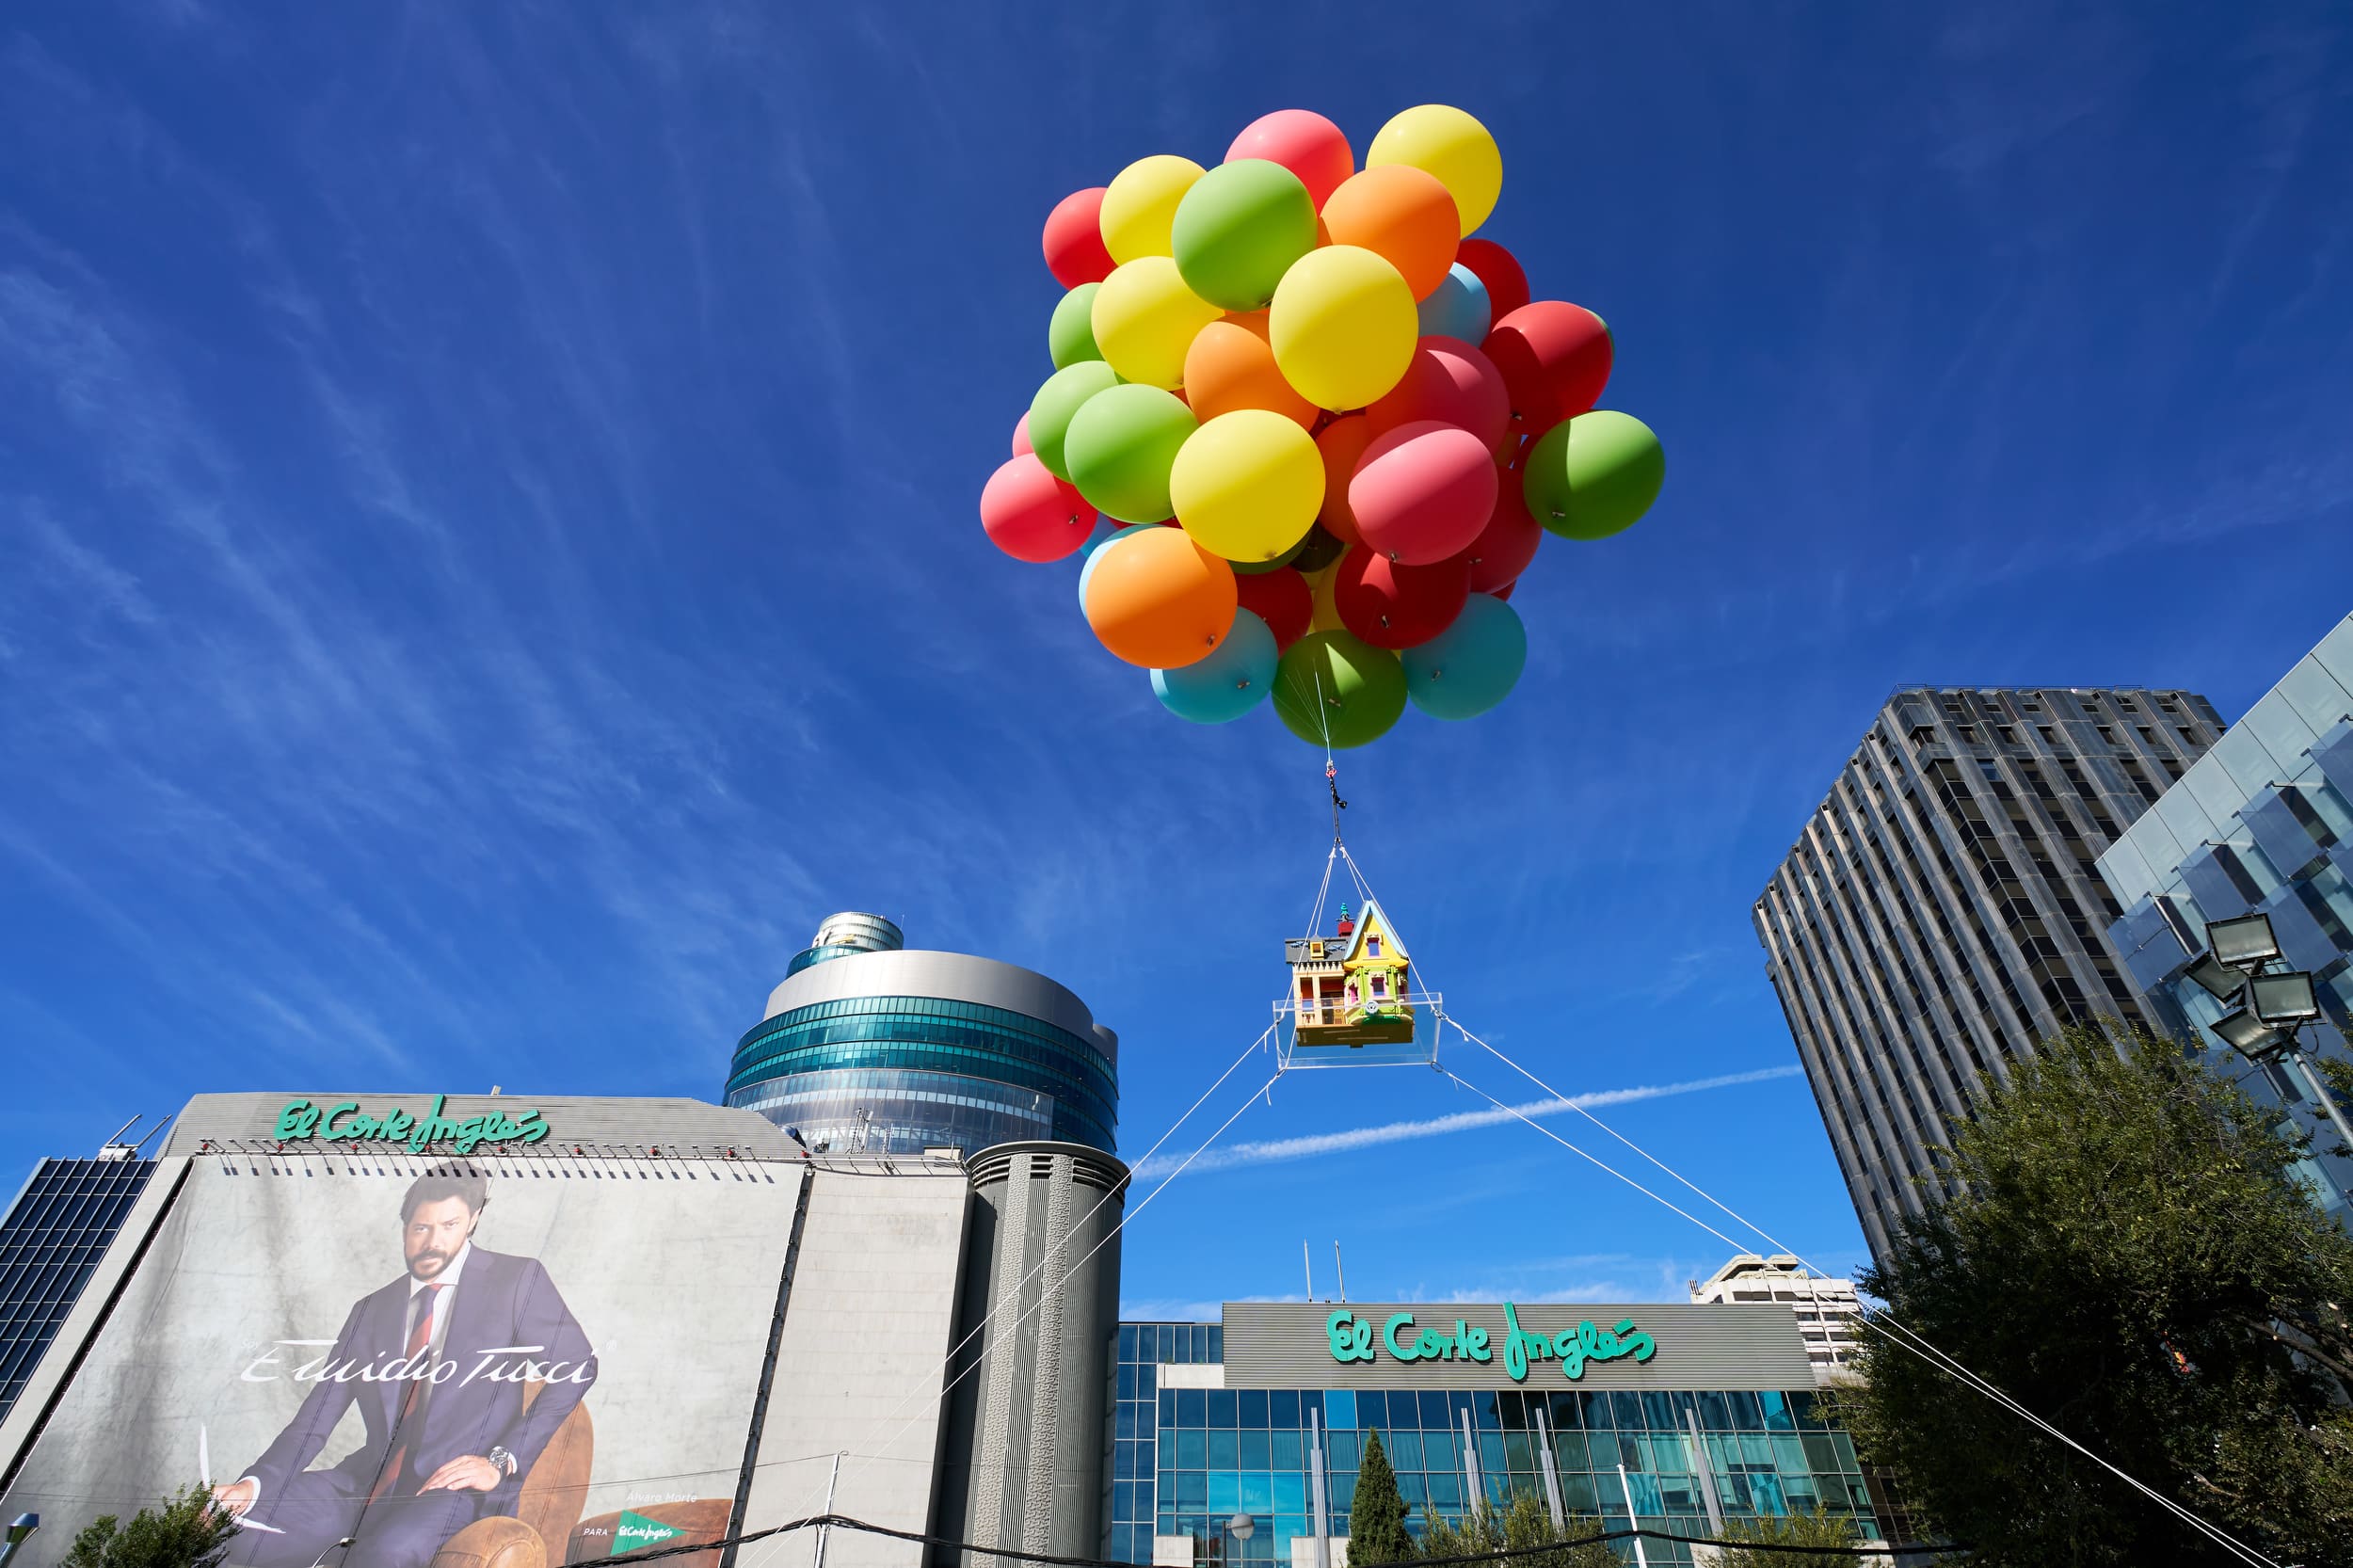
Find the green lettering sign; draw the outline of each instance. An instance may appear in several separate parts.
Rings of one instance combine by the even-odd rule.
[[[681,1528],[663,1523],[632,1511],[623,1511],[614,1531],[607,1556],[616,1556],[664,1543],[686,1533]]]
[[[1630,1357],[1640,1365],[1656,1356],[1656,1342],[1628,1317],[1608,1330],[1588,1320],[1553,1336],[1522,1328],[1513,1304],[1506,1303],[1503,1349],[1506,1372],[1514,1383],[1524,1382],[1532,1364],[1557,1359],[1565,1379],[1579,1381],[1587,1365]],[[1489,1329],[1456,1320],[1451,1336],[1433,1329],[1415,1330],[1413,1313],[1400,1312],[1385,1321],[1379,1337],[1392,1358],[1402,1364],[1437,1359],[1489,1363],[1494,1358]],[[1327,1319],[1327,1338],[1334,1360],[1343,1363],[1377,1360],[1372,1322],[1341,1308]]]
[[[427,1115],[422,1119],[395,1107],[375,1116],[364,1112],[359,1101],[340,1101],[322,1110],[306,1099],[292,1100],[280,1110],[274,1135],[279,1142],[370,1143],[405,1144],[413,1153],[422,1153],[432,1144],[448,1143],[461,1154],[470,1153],[480,1144],[513,1142],[535,1144],[544,1139],[550,1130],[537,1109],[511,1116],[499,1110],[459,1121],[442,1115],[446,1096],[437,1096]]]

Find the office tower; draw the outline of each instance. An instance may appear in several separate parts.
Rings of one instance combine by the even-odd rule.
[[[122,1224],[155,1167],[137,1146],[111,1141],[92,1159],[41,1159],[0,1224],[0,1418],[6,1417]]]
[[[2227,1009],[2184,972],[2206,945],[2206,924],[2256,911],[2267,916],[2286,968],[2312,973],[2324,1019],[2300,1032],[2306,1053],[2344,1058],[2345,1027],[2353,1024],[2353,616],[2346,617],[2304,657],[2099,858],[2099,871],[2123,910],[2107,934],[2164,1029],[2211,1048],[2206,1060],[2314,1138],[2300,1173],[2324,1208],[2347,1224],[2353,1163],[2330,1153],[2337,1142],[2301,1076],[2277,1061],[2260,1066],[2233,1057],[2207,1030]]]
[[[2121,912],[2097,872],[2096,858],[2219,738],[2223,728],[2210,702],[2187,692],[2132,689],[1916,688],[1894,693],[1753,909],[1773,983],[1874,1255],[1883,1258],[1901,1214],[1921,1208],[1920,1183],[1944,1190],[1932,1155],[1976,1090],[1978,1073],[2006,1076],[2007,1064],[2070,1022],[2102,1016],[2153,1022],[2101,934]]]
[[[1817,1275],[1805,1268],[1795,1255],[1780,1254],[1768,1256],[1744,1252],[1735,1256],[1705,1281],[1689,1281],[1689,1299],[1694,1304],[1778,1303],[1788,1306],[1798,1320],[1800,1333],[1818,1379],[1830,1383],[1837,1369],[1852,1366],[1861,1354],[1860,1303],[1853,1281]]]
[[[995,960],[957,953],[905,950],[899,927],[876,915],[847,913],[828,918],[768,1000],[765,1017],[736,1045],[724,1103],[755,1111],[837,1154],[919,1154],[928,1147],[956,1147],[968,1154],[1002,1143],[1047,1140],[1079,1144],[1109,1154],[1115,1150],[1117,1040],[1072,992],[1043,975]]]

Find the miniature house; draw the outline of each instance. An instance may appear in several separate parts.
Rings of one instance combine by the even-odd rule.
[[[1285,953],[1292,973],[1292,998],[1296,1004],[1295,1043],[1300,1046],[1357,1046],[1411,1041],[1417,1023],[1409,1001],[1410,957],[1375,901],[1367,901],[1361,920],[1353,919],[1343,904],[1333,936],[1289,939]]]

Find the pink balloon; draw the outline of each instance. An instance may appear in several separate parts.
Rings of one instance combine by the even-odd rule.
[[[1074,487],[1054,477],[1032,452],[1010,457],[988,479],[980,500],[981,518],[988,536],[1004,553],[1027,562],[1051,562],[1070,555],[1085,542],[1098,515]]]
[[[1114,265],[1099,232],[1099,212],[1107,187],[1096,186],[1072,193],[1057,204],[1047,219],[1042,235],[1042,250],[1049,270],[1065,290],[1107,278]]]
[[[1034,449],[1029,431],[1029,416],[1026,408],[1018,419],[1012,440],[1012,454],[1016,456],[1032,453]]]
[[[1272,112],[1254,121],[1238,136],[1225,156],[1225,163],[1253,158],[1272,161],[1289,169],[1303,182],[1319,212],[1331,193],[1355,171],[1354,156],[1345,135],[1333,121],[1310,110],[1289,109]]]
[[[1478,537],[1493,514],[1498,487],[1497,463],[1484,442],[1465,429],[1435,421],[1408,423],[1379,437],[1365,451],[1349,484],[1349,504],[1366,545],[1401,565],[1429,565],[1462,552]]]
[[[1371,405],[1367,412],[1377,429],[1386,430],[1416,422],[1437,421],[1460,426],[1481,439],[1495,456],[1502,456],[1513,436],[1511,397],[1501,374],[1481,350],[1458,340],[1441,336],[1424,336],[1397,386]]]

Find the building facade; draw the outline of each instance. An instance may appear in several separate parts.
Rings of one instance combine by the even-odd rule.
[[[927,1148],[951,1147],[972,1153],[994,1144],[1026,1141],[1073,1142],[1109,1154],[1115,1150],[1117,1040],[1071,991],[1033,970],[968,954],[905,950],[898,926],[877,916],[843,913],[828,920],[769,998],[763,1019],[738,1041],[726,1088],[726,1104],[754,1111],[796,1132],[808,1147],[866,1154],[919,1155]]]
[[[1883,1540],[1893,1508],[1817,1400],[1816,1370],[1790,1310],[1770,1304],[1607,1306],[1227,1303],[1218,1323],[1131,1322],[1120,1324],[1105,1556],[1136,1564],[1273,1563],[1294,1568],[1340,1563],[1365,1442],[1378,1431],[1417,1535],[1436,1514],[1458,1519],[1480,1499],[1500,1507],[1526,1492],[1553,1512],[1705,1537],[1731,1521],[1819,1508],[1854,1520],[1864,1540]],[[1642,1555],[1653,1565],[1690,1563],[1689,1547],[1646,1540]]]
[[[1689,1281],[1689,1301],[1703,1304],[1769,1303],[1786,1304],[1798,1320],[1800,1333],[1818,1378],[1828,1382],[1859,1360],[1862,1310],[1854,1284],[1849,1280],[1816,1275],[1793,1255],[1739,1254],[1704,1281]]]
[[[1920,687],[1893,695],[1752,910],[1769,969],[1874,1256],[1884,1257],[1901,1217],[1945,1186],[1931,1156],[1987,1073],[2004,1079],[2009,1064],[2069,1022],[2105,1015],[2147,1023],[2144,1002],[2103,935],[2121,911],[2099,873],[2097,858],[2222,736],[2212,704],[2190,692],[2133,689],[1985,689]]]
[[[5,1419],[76,1302],[153,1171],[153,1163],[128,1147],[110,1146],[95,1159],[41,1159],[0,1224],[0,1419]]]
[[[2122,911],[2107,931],[2133,981],[2147,992],[2159,1023],[2182,1039],[2213,1047],[2208,1062],[2238,1078],[2250,1093],[2314,1137],[2301,1173],[2318,1200],[2346,1224],[2353,1163],[2330,1153],[2336,1143],[2302,1079],[2278,1064],[2255,1067],[2230,1054],[2205,1030],[2225,1009],[2184,972],[2206,945],[2206,923],[2257,911],[2267,915],[2288,967],[2312,972],[2326,1021],[2301,1034],[2306,1053],[2343,1057],[2345,1029],[2353,1026],[2353,616],[2342,621],[2101,856],[2098,870]]]
[[[184,1108],[0,1426],[0,1510],[44,1516],[11,1568],[46,1568],[96,1514],[127,1514],[195,1479],[232,1486],[247,1512],[228,1568],[307,1568],[315,1561],[580,1562],[667,1544],[680,1568],[735,1568],[728,1538],[831,1510],[912,1535],[958,1534],[1048,1554],[1085,1556],[1099,1544],[1117,1281],[1116,1226],[1128,1172],[1112,1157],[1069,1144],[1016,1144],[976,1158],[808,1154],[758,1113],[683,1099],[279,1093],[199,1096]],[[461,1456],[505,1467],[506,1482],[403,1510],[376,1505]],[[920,1568],[920,1541],[836,1530],[824,1546],[826,1568]],[[423,1358],[432,1367],[412,1402],[383,1392]],[[813,1534],[742,1559],[810,1552]]]

